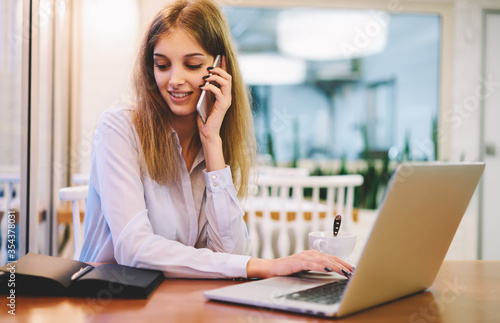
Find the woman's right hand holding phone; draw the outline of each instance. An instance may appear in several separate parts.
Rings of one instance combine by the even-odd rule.
[[[210,83],[204,84],[200,89],[212,92],[215,97],[215,103],[205,123],[203,123],[200,117],[197,118],[198,126],[208,171],[218,170],[225,167],[222,151],[222,141],[220,135],[220,131],[223,119],[232,102],[231,92],[232,86],[232,77],[227,71],[225,56],[221,57],[221,67],[210,67],[208,71],[211,75],[203,80]]]

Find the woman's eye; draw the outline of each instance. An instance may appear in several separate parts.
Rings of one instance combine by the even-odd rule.
[[[199,65],[185,65],[190,69],[198,69],[202,67],[202,64],[197,64]]]
[[[156,66],[158,69],[163,70],[167,69],[167,65],[164,65],[156,64]]]

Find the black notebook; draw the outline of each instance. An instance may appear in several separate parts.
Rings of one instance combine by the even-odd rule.
[[[17,295],[40,295],[49,296],[56,295],[115,298],[147,298],[164,279],[163,273],[160,271],[137,268],[116,264],[104,264],[94,267],[83,262],[33,253],[28,253],[16,262],[9,263],[0,269],[0,293],[9,294],[12,288]]]

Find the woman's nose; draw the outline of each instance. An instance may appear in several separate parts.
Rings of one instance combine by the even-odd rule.
[[[171,86],[176,87],[177,87],[185,83],[185,78],[183,72],[181,68],[176,68],[172,67],[170,71],[170,80],[169,82]]]

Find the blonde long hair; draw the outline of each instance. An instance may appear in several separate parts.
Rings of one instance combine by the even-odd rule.
[[[178,180],[182,160],[172,136],[172,113],[159,91],[154,76],[153,50],[160,36],[167,34],[175,28],[179,28],[193,36],[194,38],[206,52],[214,57],[219,54],[224,55],[226,59],[227,71],[232,77],[232,103],[226,114],[220,130],[225,161],[231,167],[233,180],[240,198],[246,196],[250,170],[255,158],[256,148],[253,122],[248,93],[242,78],[228,25],[220,9],[211,0],[177,0],[168,3],[156,16],[150,25],[142,42],[134,71],[134,83],[136,94],[136,112],[132,119],[138,135],[143,155],[141,170],[149,172],[150,177],[161,185],[168,185]]]

